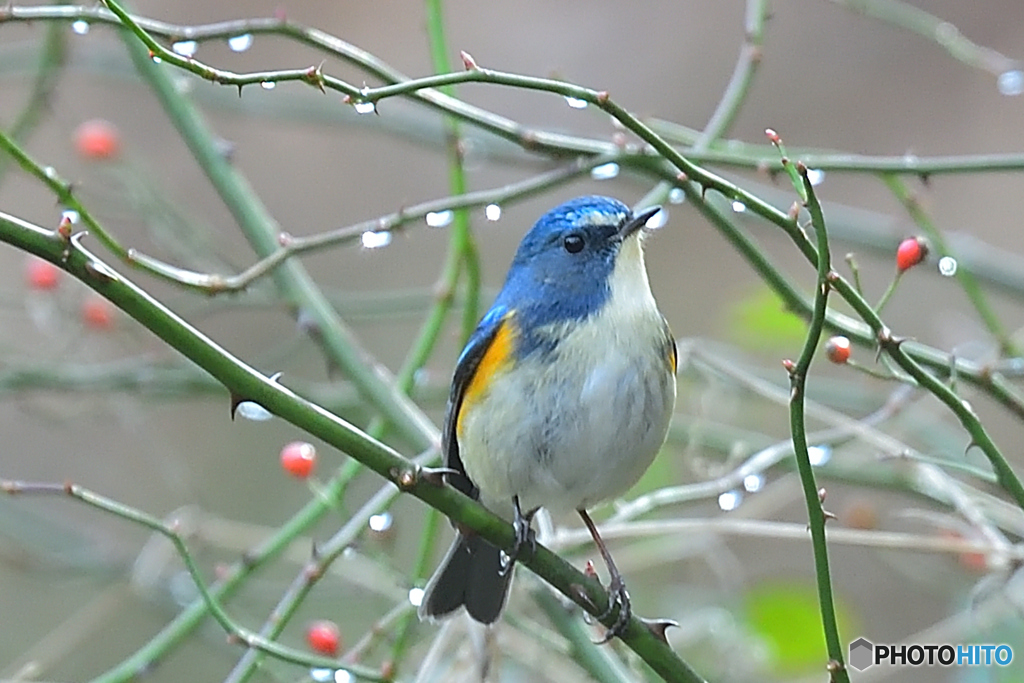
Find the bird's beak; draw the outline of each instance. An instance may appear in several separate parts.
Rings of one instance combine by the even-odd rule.
[[[620,228],[619,233],[620,238],[624,239],[637,232],[646,225],[649,219],[661,210],[661,206],[655,206],[646,209],[626,220]]]

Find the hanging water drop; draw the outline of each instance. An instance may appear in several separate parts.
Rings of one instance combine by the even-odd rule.
[[[393,525],[393,517],[389,512],[385,511],[371,516],[368,521],[368,525],[371,530],[379,533],[387,530]]]
[[[448,226],[453,219],[454,213],[450,210],[443,210],[445,211],[433,212],[428,212],[425,216],[425,221],[428,227],[438,228]]]
[[[90,31],[90,26],[88,22],[80,19],[73,22],[71,26],[73,32],[78,35],[85,35]]]
[[[262,81],[260,84],[261,88],[265,90],[273,90],[276,86],[276,82],[272,81]]]
[[[353,679],[352,674],[346,670],[341,669],[334,671],[334,683],[352,683]]]
[[[502,211],[500,205],[491,203],[485,207],[485,217],[490,221],[497,221],[500,219]]]
[[[61,217],[61,223],[66,222],[72,224],[76,224],[79,222],[80,216],[79,212],[71,209],[67,209],[62,212]]]
[[[827,464],[831,458],[832,452],[831,446],[824,444],[825,445],[811,446],[807,449],[811,466],[821,466]]]
[[[335,673],[335,669],[323,668],[310,669],[309,676],[310,678],[317,683],[331,683],[334,681]]]
[[[408,593],[408,599],[411,605],[418,607],[421,605],[424,595],[424,590],[421,588],[415,587],[410,589]]]
[[[825,171],[818,169],[807,169],[807,177],[812,186],[818,186],[825,180]]]
[[[742,501],[743,494],[737,490],[733,490],[719,494],[718,502],[720,509],[728,512],[736,509]]]
[[[569,96],[565,96],[565,100],[567,104],[570,108],[577,109],[583,109],[587,107],[589,103],[585,100]]]
[[[388,231],[364,231],[361,236],[362,247],[369,249],[375,249],[384,247],[390,244],[392,240],[392,233]]]
[[[357,101],[353,103],[354,110],[359,114],[369,114],[375,112],[375,103],[371,101]]]
[[[946,277],[950,277],[956,274],[958,267],[958,263],[955,258],[948,256],[944,256],[939,259],[937,266],[940,274]]]
[[[764,485],[764,477],[760,474],[751,474],[744,477],[743,482],[744,489],[748,492],[753,493],[761,490]]]
[[[235,414],[247,420],[259,422],[270,420],[274,415],[260,405],[252,401],[242,401],[236,406]]]
[[[242,34],[240,35],[229,38],[227,42],[230,49],[235,52],[243,52],[249,49],[253,45],[253,34]]]
[[[175,53],[187,58],[193,57],[197,50],[199,44],[194,40],[182,40],[184,41],[179,41],[172,44],[172,49]]]
[[[669,191],[668,198],[669,202],[673,204],[679,204],[684,203],[686,199],[685,191],[681,188],[675,187],[677,188],[673,188]]]
[[[620,168],[618,164],[614,162],[611,162],[594,167],[590,173],[591,177],[596,180],[606,180],[614,178],[619,174]]]
[[[744,213],[747,209],[746,205],[742,202],[738,200],[734,200],[732,203],[732,210],[737,213]]]
[[[152,56],[151,54],[151,59],[154,64],[161,64],[162,62],[162,58],[157,55],[153,54]]]
[[[997,87],[1000,93],[1005,96],[1020,96],[1024,90],[1024,73],[1020,70],[1010,70],[1000,74],[997,79]]]

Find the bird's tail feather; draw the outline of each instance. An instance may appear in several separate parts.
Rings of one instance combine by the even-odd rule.
[[[489,624],[497,620],[505,606],[513,571],[502,572],[501,551],[478,536],[459,533],[435,574],[428,583],[418,614],[421,619],[434,620],[444,618],[464,606],[471,617],[478,622]]]

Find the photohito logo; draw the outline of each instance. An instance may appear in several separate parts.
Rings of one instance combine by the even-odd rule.
[[[1005,644],[875,644],[862,637],[849,643],[849,665],[858,671],[862,671],[876,664],[886,664],[902,666],[1007,666],[1013,661],[1013,649]]]

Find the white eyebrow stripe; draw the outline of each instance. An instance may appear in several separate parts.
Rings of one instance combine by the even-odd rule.
[[[614,212],[592,211],[586,213],[579,217],[579,222],[584,225],[604,226],[621,224],[628,214],[621,212]]]

